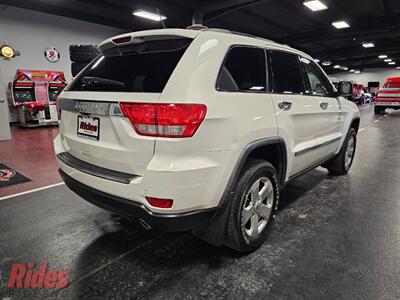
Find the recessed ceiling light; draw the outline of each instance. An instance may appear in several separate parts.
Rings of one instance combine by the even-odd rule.
[[[345,71],[349,70],[349,68],[345,67],[341,69]]]
[[[314,62],[319,63],[321,61],[318,59],[314,59]]]
[[[347,22],[343,21],[336,21],[332,23],[333,26],[338,29],[349,28],[350,26]]]
[[[316,11],[326,10],[328,8],[325,4],[318,0],[313,0],[309,1],[304,1],[303,4],[311,10],[315,12]]]
[[[358,74],[362,73],[360,72],[362,71],[357,70],[353,73]]]
[[[348,72],[356,72],[354,71],[356,70],[352,69]]]
[[[397,63],[395,62],[390,62],[387,64],[391,65],[395,65]]]
[[[141,9],[133,12],[132,14],[136,16],[148,19],[155,21],[161,21],[166,19],[168,18],[162,15],[146,11],[146,10]]]
[[[389,56],[385,55],[379,55],[378,58],[383,59],[387,58]]]
[[[369,43],[364,43],[361,45],[365,48],[370,48],[375,47],[375,44],[371,42],[367,42]]]
[[[342,67],[340,65],[336,65],[332,68],[336,69],[340,69]]]
[[[322,62],[323,67],[324,66],[328,66],[332,65],[332,62],[330,61],[326,61]]]
[[[384,62],[391,62],[393,60],[391,59],[385,59]]]

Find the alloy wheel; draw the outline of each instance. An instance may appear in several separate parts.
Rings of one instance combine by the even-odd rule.
[[[242,230],[247,236],[251,237],[255,237],[259,235],[265,228],[272,213],[274,198],[274,191],[273,184],[269,178],[265,177],[261,177],[254,182],[248,191],[245,196],[245,200],[243,205],[241,221]]]

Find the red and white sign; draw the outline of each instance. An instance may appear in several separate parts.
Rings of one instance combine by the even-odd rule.
[[[49,47],[51,48],[47,48],[44,53],[45,57],[49,62],[54,63],[58,62],[60,58],[60,54],[59,53],[54,47]]]

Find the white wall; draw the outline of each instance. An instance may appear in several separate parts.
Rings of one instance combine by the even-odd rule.
[[[381,86],[385,82],[386,78],[391,77],[400,77],[400,70],[396,70],[394,67],[389,69],[365,69],[361,74],[356,74],[348,72],[332,74],[331,76],[337,79],[348,81],[354,81],[359,84],[364,84],[362,85],[367,86],[368,82],[379,81]]]
[[[60,70],[65,72],[67,80],[71,79],[69,53],[69,44],[96,44],[109,37],[121,33],[120,29],[95,24],[63,17],[12,7],[8,7],[5,9],[0,9],[0,44],[7,42],[16,50],[21,51],[21,56],[17,57],[10,61],[0,60],[0,66],[5,81],[1,84],[6,84],[13,79],[17,68],[30,69]],[[44,50],[48,47],[55,47],[59,52],[61,57],[58,63],[51,63],[46,60],[44,56]]]

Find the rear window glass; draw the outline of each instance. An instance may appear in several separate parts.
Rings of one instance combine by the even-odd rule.
[[[111,55],[106,54],[99,57],[89,64],[74,80],[68,90],[75,91],[94,91],[117,92],[159,93],[163,90],[173,71],[182,57],[192,40],[190,39],[183,39],[179,40],[149,41],[136,45],[124,47],[117,47],[118,51],[113,51]]]

